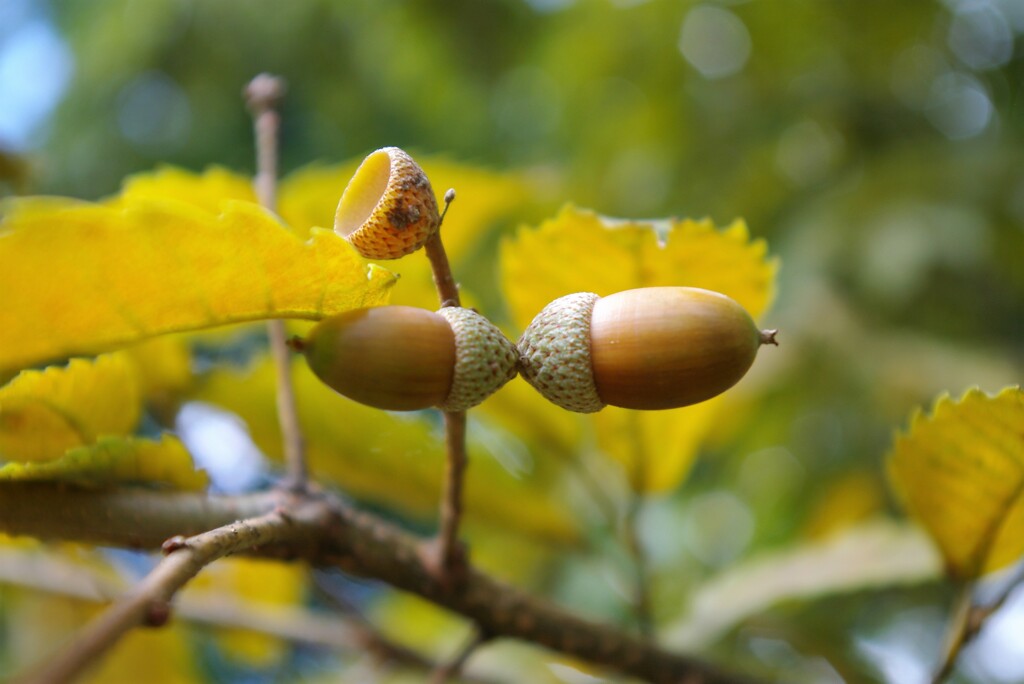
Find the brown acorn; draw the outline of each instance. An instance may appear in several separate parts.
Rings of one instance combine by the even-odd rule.
[[[437,202],[428,178],[421,168],[406,152],[396,147],[386,147],[373,152],[365,158],[344,190],[336,212],[334,228],[336,233],[350,241],[364,257],[371,259],[396,259],[418,250],[440,227],[440,218]]]
[[[402,411],[437,407],[447,411],[465,410],[479,403],[515,376],[518,355],[513,344],[487,319],[473,310],[459,307],[446,307],[437,312],[406,306],[384,306],[351,311],[323,320],[303,340],[293,340],[292,346],[304,354],[311,370],[326,384],[350,399],[382,409]]]
[[[691,287],[654,287],[624,291],[602,298],[590,292],[564,296],[549,304],[532,322],[518,342],[521,375],[551,401],[569,410],[590,413],[609,405],[632,409],[669,409],[699,403],[720,394],[740,380],[752,364],[760,345],[775,342],[775,331],[760,331],[740,304],[722,294]]]

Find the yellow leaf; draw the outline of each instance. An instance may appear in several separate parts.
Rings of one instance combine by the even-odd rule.
[[[819,487],[804,526],[804,533],[811,539],[823,539],[879,514],[885,509],[884,493],[879,479],[874,472],[858,470],[826,483]]]
[[[503,243],[500,256],[501,282],[515,322],[521,330],[551,301],[566,294],[589,291],[603,296],[633,288],[661,286],[686,286],[699,287],[723,293],[740,303],[755,319],[764,313],[773,296],[777,261],[766,257],[767,245],[763,240],[751,241],[745,222],[738,220],[722,231],[709,220],[625,221],[605,218],[591,211],[567,206],[555,217],[534,230],[524,229]]]
[[[73,448],[55,460],[36,463],[10,463],[0,468],[0,484],[4,481],[61,481],[90,486],[99,486],[117,483],[139,483],[159,485],[181,490],[197,491],[205,488],[208,482],[205,472],[195,470],[190,454],[176,437],[165,435],[160,441],[122,437],[102,437],[94,444]]]
[[[254,604],[266,608],[299,605],[304,597],[308,575],[307,567],[300,564],[236,557],[223,559],[205,569],[186,589],[182,598],[187,601],[191,592],[220,597],[240,604]],[[249,630],[224,628],[217,631],[219,642],[226,653],[248,666],[263,669],[278,665],[289,653],[290,645],[282,639]]]
[[[276,317],[316,319],[349,309],[383,303],[395,276],[363,262],[347,242],[328,231],[316,231],[305,243],[284,229],[271,215],[253,204],[229,201],[218,216],[176,201],[139,199],[116,209],[107,206],[57,204],[50,212],[31,202],[23,214],[17,201],[0,226],[0,291],[12,293],[0,314],[0,367],[19,367],[69,355],[91,353],[171,332],[199,329],[243,321]]]
[[[93,443],[100,434],[120,434],[132,432],[140,417],[140,398],[135,366],[121,354],[107,354],[94,360],[74,359],[65,367],[53,367],[40,371],[24,371],[0,390],[0,460],[15,461],[37,461],[57,458],[70,448]]]
[[[1019,560],[1024,548],[1024,394],[1019,387],[1008,387],[992,398],[974,388],[956,402],[945,396],[939,398],[930,417],[918,412],[914,415],[908,432],[897,436],[888,460],[889,478],[901,495],[909,511],[928,532],[942,552],[949,572],[958,579],[971,579]]]
[[[709,401],[681,409],[661,411],[635,411],[608,406],[597,414],[587,416],[593,422],[601,449],[621,464],[634,491],[654,493],[668,491],[681,483],[689,472],[698,449],[720,410],[722,399],[716,398]]]
[[[433,517],[438,504],[444,468],[444,450],[438,413],[391,413],[358,404],[335,393],[320,382],[300,359],[294,366],[293,380],[311,468],[318,476],[335,481],[355,496],[396,508],[410,515]],[[573,520],[539,467],[516,477],[503,468],[493,455],[501,446],[480,439],[491,434],[484,425],[470,425],[469,436],[470,466],[466,474],[465,503],[468,521],[495,523],[553,540],[565,541],[577,535]],[[257,445],[267,454],[279,458],[281,440],[276,420],[274,371],[266,359],[244,375],[223,368],[211,374],[195,398],[227,408],[245,420]]]
[[[412,594],[393,592],[385,592],[369,606],[372,623],[379,625],[385,637],[422,653],[438,654],[451,652],[464,641],[471,627],[465,619],[433,603]]]
[[[278,194],[278,211],[283,221],[290,225],[303,228],[318,227],[333,229],[335,213],[343,191],[358,167],[360,160],[352,160],[342,164],[329,166],[314,164],[299,169],[290,174],[281,181]]]
[[[251,179],[219,167],[208,168],[200,175],[176,167],[163,167],[150,173],[139,174],[126,179],[122,186],[121,193],[110,200],[112,206],[129,206],[141,200],[173,200],[182,202],[216,215],[223,211],[226,201],[237,200],[253,203],[257,202]]]
[[[178,405],[179,400],[191,386],[193,378],[191,354],[188,343],[182,335],[167,335],[153,338],[127,348],[122,353],[134,364],[138,378],[142,396],[150,407],[163,416],[172,416]]]
[[[481,243],[495,226],[519,216],[524,206],[529,203],[532,192],[525,173],[499,173],[439,159],[416,158],[431,182],[440,207],[447,188],[454,188],[457,192],[457,198],[445,218],[442,230],[446,251],[460,280],[465,281],[468,271],[474,264],[467,261],[471,251]],[[279,195],[279,211],[284,220],[294,226],[310,226],[333,227],[334,216],[341,194],[358,166],[358,160],[336,166],[310,166],[293,173],[282,182]],[[438,304],[429,263],[423,254],[417,253],[396,261],[379,262],[402,275],[393,292],[391,303],[436,309]]]
[[[514,321],[521,330],[551,301],[566,294],[589,291],[603,296],[634,288],[660,286],[695,286],[723,293],[740,303],[755,318],[763,314],[772,299],[777,262],[768,257],[764,240],[751,241],[746,225],[741,220],[720,231],[708,220],[623,221],[604,218],[595,213],[569,206],[535,230],[524,229],[503,243],[500,255],[501,282]],[[723,397],[694,406],[670,411],[635,412],[609,407],[591,417],[603,450],[622,464],[637,491],[661,492],[677,486],[687,474],[696,451],[725,402]]]
[[[119,640],[108,655],[101,659],[95,671],[90,671],[84,681],[96,684],[126,684],[134,682],[145,682],[149,684],[180,684],[204,681],[202,666],[198,659],[193,638],[185,626],[173,622],[161,629],[134,629]]]
[[[550,456],[563,456],[575,453],[581,442],[586,424],[583,417],[568,411],[552,410],[552,405],[524,380],[517,376],[500,390],[485,400],[476,410],[480,414],[533,447],[546,458]]]
[[[4,589],[5,662],[0,668],[0,673],[7,676],[16,671],[28,672],[53,655],[61,646],[70,642],[79,631],[107,608],[90,602],[40,591]],[[201,672],[196,661],[196,650],[190,642],[186,627],[179,622],[173,621],[162,629],[132,630],[117,642],[108,654],[82,676],[80,681],[92,684],[125,684],[139,682],[150,684],[178,684],[202,681]]]

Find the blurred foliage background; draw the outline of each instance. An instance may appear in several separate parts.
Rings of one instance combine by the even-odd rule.
[[[98,198],[116,192],[125,176],[166,163],[198,170],[212,163],[252,172],[251,121],[240,100],[241,87],[260,70],[283,75],[290,85],[283,111],[282,170],[358,158],[384,144],[498,170],[523,170],[535,183],[536,200],[503,227],[538,218],[535,204],[552,208],[567,200],[615,217],[710,217],[721,226],[740,216],[782,261],[775,306],[765,321],[782,329],[780,350],[763,356],[681,490],[650,502],[642,521],[654,565],[683,587],[764,552],[823,538],[850,524],[897,510],[885,483],[883,457],[913,408],[976,385],[989,392],[1020,382],[1024,362],[1024,3],[1019,0],[933,0],[838,2],[811,0],[498,0],[297,2],[208,0],[5,0],[0,6],[0,192]],[[937,655],[950,589],[937,582],[786,603],[717,645],[719,658],[739,652],[812,680],[918,682]],[[1024,648],[1005,636],[1024,622],[1020,601],[965,658],[960,681],[1012,682],[1024,679]],[[581,606],[608,590],[598,575],[561,592]],[[475,282],[485,282],[494,262],[480,258]],[[683,591],[663,581],[667,598]]]

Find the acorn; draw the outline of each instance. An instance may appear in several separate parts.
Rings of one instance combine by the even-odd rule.
[[[347,239],[365,257],[371,259],[396,259],[416,251],[440,228],[440,217],[437,201],[428,178],[419,165],[404,151],[396,147],[386,147],[373,152],[364,159],[345,188],[336,211],[334,229],[337,234]]]
[[[653,287],[624,291],[603,298],[593,293],[576,293],[554,300],[533,320],[517,343],[520,354],[520,374],[549,400],[568,410],[586,413],[597,412],[607,405],[631,409],[652,410],[682,407],[708,400],[736,384],[750,368],[761,344],[775,344],[775,330],[759,331],[750,315],[735,301],[720,293],[689,287]]]
[[[448,411],[462,411],[478,404],[515,376],[518,354],[513,344],[487,319],[473,310],[459,307],[445,307],[436,312],[412,307],[395,305],[354,310],[323,320],[313,328],[305,339],[292,339],[291,346],[304,354],[311,369],[323,382],[344,396],[367,405],[387,410],[404,411],[435,407]]]

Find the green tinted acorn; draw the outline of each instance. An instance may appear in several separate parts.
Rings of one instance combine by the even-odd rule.
[[[405,306],[384,306],[351,311],[323,320],[312,329],[306,338],[292,341],[292,347],[304,354],[311,369],[323,382],[344,396],[367,405],[387,410],[404,411],[436,407],[448,411],[462,411],[478,404],[515,376],[518,355],[514,346],[492,323],[475,311],[459,307],[445,307],[436,312]]]
[[[668,409],[699,403],[720,394],[738,382],[750,368],[761,344],[775,344],[775,331],[760,331],[740,304],[722,294],[691,287],[654,287],[624,291],[602,298],[590,292],[564,296],[549,304],[532,322],[518,342],[521,375],[552,402],[568,410],[590,413],[609,405],[632,409]]]

